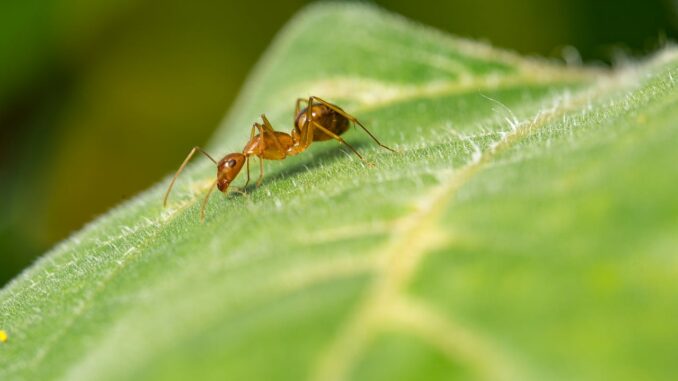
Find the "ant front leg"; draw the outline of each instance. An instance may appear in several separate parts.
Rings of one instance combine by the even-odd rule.
[[[260,175],[256,183],[256,186],[259,187],[263,181],[264,175],[264,159],[260,157],[259,156],[260,168]]]
[[[264,165],[263,161],[264,161],[263,157],[265,153],[266,149],[266,128],[260,124],[256,123],[255,122],[255,126],[259,129],[260,135],[260,145],[259,152],[258,156],[260,165],[260,174],[258,180],[257,178],[256,187],[259,187],[263,181],[264,173]],[[264,123],[270,125],[270,124],[263,113],[261,116]],[[280,147],[280,143],[275,136],[275,133],[273,133],[274,140],[276,144]]]
[[[246,180],[245,184],[241,187],[235,187],[235,186],[228,188],[235,192],[243,195],[247,195],[245,191],[250,181],[250,156],[246,154],[245,158],[246,168]],[[250,140],[251,142],[254,137],[254,136],[256,128],[256,122],[252,127],[250,136]]]
[[[328,107],[346,118],[350,121],[360,126],[378,145],[384,148],[393,152],[397,152],[397,151],[383,144],[362,124],[357,118],[335,105],[322,99],[315,96],[311,96],[308,100],[310,106],[314,100]]]
[[[250,181],[250,166],[249,159],[250,161],[250,156],[246,156],[246,172],[247,170],[246,177],[246,181],[242,189],[245,190]]]
[[[248,154],[246,157],[246,172],[247,170],[246,177],[246,181],[242,188],[243,190],[244,191],[249,183],[250,181],[250,157]],[[250,141],[252,141],[255,135],[255,132],[258,128],[258,124],[254,123],[251,128]]]

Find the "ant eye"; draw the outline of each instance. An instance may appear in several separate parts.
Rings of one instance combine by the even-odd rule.
[[[236,165],[236,161],[235,159],[231,159],[227,162],[227,166],[232,168],[233,167]]]

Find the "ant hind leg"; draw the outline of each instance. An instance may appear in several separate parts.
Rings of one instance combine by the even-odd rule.
[[[297,115],[298,116],[301,109],[300,106],[301,102],[308,102],[308,100],[304,98],[297,98],[297,99],[295,103],[295,110],[293,118],[296,119]],[[308,106],[308,103],[307,104]]]
[[[397,151],[383,144],[362,124],[357,118],[335,105],[322,99],[312,95],[309,99],[309,104],[315,100],[324,105],[343,116],[353,123],[358,125],[381,147],[393,152],[397,152]]]
[[[352,146],[342,138],[338,135],[314,121],[313,120],[312,124],[324,133],[330,136],[341,144],[345,145],[350,149],[359,157],[362,162],[371,167],[375,165],[368,161]]]

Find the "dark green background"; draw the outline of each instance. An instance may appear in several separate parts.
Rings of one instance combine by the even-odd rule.
[[[0,285],[7,281],[37,256],[91,219],[174,171],[192,145],[204,143],[233,100],[251,68],[281,26],[309,1],[266,2],[154,1],[9,0],[0,2]],[[617,63],[650,53],[678,35],[678,19],[675,1],[645,1],[529,0],[512,2],[463,0],[459,1],[377,1],[381,6],[450,33],[483,40],[527,54],[576,59],[567,46],[575,46],[585,62],[595,64]]]

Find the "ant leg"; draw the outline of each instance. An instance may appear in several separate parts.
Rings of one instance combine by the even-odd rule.
[[[315,100],[323,104],[338,113],[345,117],[350,121],[360,126],[378,145],[384,148],[393,152],[397,152],[397,151],[381,143],[361,122],[356,118],[352,115],[346,112],[342,109],[335,105],[312,95],[309,99],[309,103]]]
[[[261,184],[263,180],[264,174],[264,159],[260,157],[259,156],[260,168],[260,175],[257,181],[256,185],[258,188]]]
[[[258,179],[256,183],[256,187],[260,186],[263,179],[264,168],[263,167],[263,158],[262,158],[266,148],[265,137],[266,130],[265,126],[259,125],[261,124],[255,123],[256,127],[259,129],[261,137],[260,142],[261,142],[260,155],[258,155],[260,166],[260,174]],[[262,113],[262,118],[266,124],[268,121]],[[279,145],[280,145],[276,138],[273,140]]]
[[[306,101],[306,102],[308,101],[304,98],[297,98],[295,105],[294,120],[299,115],[300,109],[300,103]]]
[[[250,161],[250,156],[246,156],[246,165],[247,175],[246,182],[242,188],[244,190],[247,186],[249,184],[250,178],[250,166],[249,159]]]
[[[217,166],[216,160],[212,158],[209,154],[196,145],[191,150],[182,164],[178,170],[175,174],[168,188],[164,197],[163,203],[163,207],[166,207],[167,201],[170,193],[176,180],[179,175],[183,170],[191,158],[196,152],[200,152],[204,154],[208,158]]]
[[[251,152],[247,154],[247,158],[251,154],[255,155],[259,157],[265,153],[266,149],[265,129],[262,125],[258,123],[254,123],[252,130],[250,142],[254,139],[254,129],[256,128],[259,132],[259,141],[256,150]]]
[[[248,154],[246,157],[246,164],[247,176],[245,184],[243,185],[241,193],[245,194],[244,190],[245,190],[250,181],[250,162],[249,164],[250,157]],[[252,126],[251,130],[250,139],[249,141],[252,141],[255,135],[255,131],[258,126],[255,122]]]
[[[332,132],[326,128],[314,121],[313,120],[313,125],[320,130],[331,137],[350,148],[363,162],[370,166],[374,165],[370,162],[364,159],[363,156],[358,153],[357,150],[348,143],[342,138],[338,135]]]
[[[307,102],[306,117],[305,122],[300,132],[302,145],[307,148],[313,141],[313,131],[311,127],[310,121],[312,121],[312,112],[313,98],[314,97],[310,96]]]
[[[214,189],[218,181],[219,180],[215,180],[210,187],[202,203],[201,208],[200,214],[201,216],[201,223],[204,223],[205,217],[205,211],[207,203],[209,199],[209,197]]]
[[[286,151],[283,148],[277,136],[275,131],[270,123],[264,114],[262,114],[261,117],[264,123],[264,132],[267,132],[268,134],[271,138],[276,146],[276,147],[281,154],[283,154],[283,159],[286,155]]]

